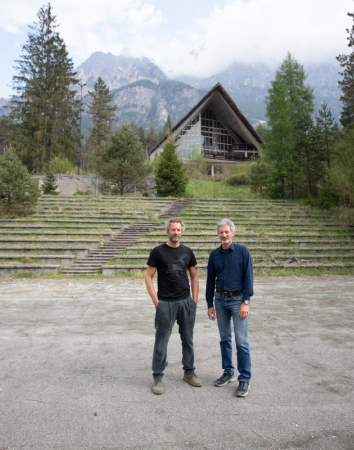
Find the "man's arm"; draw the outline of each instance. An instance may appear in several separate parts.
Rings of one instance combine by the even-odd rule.
[[[206,299],[208,306],[208,310],[207,312],[209,319],[214,321],[216,316],[215,315],[214,303],[215,281],[216,277],[215,270],[212,260],[211,253],[209,256],[207,271],[206,294]]]
[[[145,278],[145,282],[147,290],[156,308],[159,301],[157,297],[153,283],[153,278],[156,272],[156,267],[153,267],[148,265],[147,268]]]
[[[192,296],[196,304],[198,302],[199,286],[199,281],[196,268],[194,265],[193,267],[189,267],[187,268],[190,274],[191,282],[191,284]]]
[[[247,247],[244,254],[244,275],[243,273],[244,279],[244,291],[243,296],[244,300],[250,300],[250,297],[253,296],[253,269],[252,258]],[[239,311],[239,316],[241,320],[246,319],[249,315],[249,306],[242,302]]]

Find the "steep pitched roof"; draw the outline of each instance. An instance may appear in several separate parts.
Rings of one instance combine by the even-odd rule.
[[[243,124],[248,138],[256,147],[260,146],[263,142],[259,135],[239,109],[235,103],[220,83],[217,83],[177,124],[173,127],[172,132],[173,135],[180,131],[187,122],[192,119],[195,114],[204,107],[205,108],[211,106],[213,110],[222,122],[224,117],[229,117],[229,121],[233,123],[234,126],[229,125],[232,130],[236,133],[238,126],[232,118],[230,114],[230,110],[234,113],[237,118],[237,120]],[[167,138],[167,134],[149,151],[149,155],[162,145]],[[241,132],[239,129],[237,134],[245,134]],[[219,101],[221,98],[222,102]]]

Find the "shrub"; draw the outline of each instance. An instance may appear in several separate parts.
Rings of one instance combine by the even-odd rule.
[[[73,195],[82,196],[88,196],[92,194],[91,191],[86,191],[76,190]]]
[[[231,185],[245,185],[249,183],[249,178],[247,173],[242,172],[236,174],[234,173],[230,175],[226,178],[226,182]]]
[[[25,212],[35,204],[38,198],[39,194],[37,186],[32,181],[26,167],[21,162],[11,147],[0,158],[0,207],[4,209],[8,213],[16,211],[17,212]]]
[[[319,206],[323,209],[330,209],[336,206],[337,201],[337,197],[335,195],[333,190],[330,185],[326,184],[320,189],[318,198],[319,202]]]
[[[51,162],[51,172],[54,174],[74,174],[76,170],[74,166],[70,160],[68,159],[69,158],[56,156]]]
[[[43,184],[42,189],[43,194],[50,195],[57,195],[60,193],[56,190],[58,186],[56,183],[56,179],[55,177],[52,173],[48,173]]]

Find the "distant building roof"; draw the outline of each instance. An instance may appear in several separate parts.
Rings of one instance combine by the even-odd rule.
[[[217,83],[188,113],[188,114],[179,121],[172,129],[172,135],[175,137],[185,125],[190,120],[199,112],[209,108],[217,115],[219,119],[239,137],[243,141],[253,145],[257,149],[261,151],[263,142],[260,136],[242,113],[235,103],[220,83]],[[166,134],[148,153],[150,155],[163,144],[167,138]]]

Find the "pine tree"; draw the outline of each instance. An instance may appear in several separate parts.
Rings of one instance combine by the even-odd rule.
[[[351,29],[346,29],[349,36],[347,38],[348,42],[348,46],[351,50],[350,55],[342,54],[336,57],[340,64],[344,71],[338,73],[343,77],[338,83],[342,90],[342,95],[340,99],[344,104],[341,116],[340,121],[344,128],[348,127],[353,128],[354,126],[354,48],[353,50],[354,42],[354,24]],[[354,20],[354,13],[348,13],[348,16]]]
[[[103,143],[107,144],[109,136],[112,130],[112,125],[115,120],[115,112],[118,107],[117,105],[111,105],[114,95],[109,93],[109,89],[100,76],[94,86],[94,91],[89,91],[89,95],[91,96],[91,100],[87,103],[89,114],[90,114],[94,125],[91,134],[92,143],[98,147],[100,147]]]
[[[268,161],[273,165],[272,176],[272,196],[276,197],[279,195],[284,198],[286,195],[286,187],[289,183],[292,187],[298,181],[297,174],[299,173],[298,162],[294,155],[295,142],[294,135],[294,122],[290,118],[294,116],[294,106],[288,93],[288,86],[279,73],[277,73],[275,80],[271,82],[271,87],[266,101],[267,107],[268,128],[264,130],[264,136],[266,144],[264,153]]]
[[[31,181],[31,179],[26,167],[21,162],[12,148],[9,148],[0,158],[0,208],[7,212],[20,211],[27,210],[35,204],[38,198],[38,190]]]
[[[104,179],[107,185],[116,185],[119,193],[121,195],[134,189],[144,189],[145,185],[145,180],[150,171],[150,167],[147,162],[144,150],[132,127],[127,124],[121,124],[110,137],[110,144],[106,147],[102,148],[99,154],[97,162],[97,168],[98,172]]]
[[[168,116],[165,123],[163,130],[164,134],[167,134],[169,136],[172,132],[172,128],[173,128],[171,119],[169,115]]]
[[[159,135],[157,135],[153,127],[151,126],[147,132],[146,135],[145,139],[145,143],[147,150],[149,150],[155,146],[159,141],[160,139]]]
[[[43,184],[42,189],[43,194],[50,195],[56,195],[58,194],[57,187],[58,189],[58,185],[56,183],[56,179],[53,173],[49,172],[46,176],[46,177]]]
[[[178,145],[170,136],[163,147],[164,150],[158,158],[155,178],[157,190],[157,195],[163,197],[169,196],[182,197],[185,193],[188,182],[188,179],[186,175],[186,169],[182,161],[177,155],[176,150]]]
[[[11,118],[6,115],[2,115],[0,118],[0,155],[3,154],[12,142],[13,120],[11,120]]]
[[[300,190],[302,180],[307,179],[312,190],[312,182],[308,178],[309,173],[308,166],[310,147],[304,148],[304,140],[309,144],[306,138],[308,131],[313,127],[312,114],[314,110],[314,101],[313,91],[310,87],[305,85],[306,76],[303,66],[288,53],[276,74],[276,78],[272,83],[267,100],[267,114],[269,128],[264,132],[266,141],[265,152],[274,169],[273,174],[273,191],[275,195],[277,183],[282,196],[285,197],[287,187],[291,196],[295,197],[295,192]],[[311,161],[314,155],[310,157]]]
[[[332,115],[331,111],[328,107],[327,103],[323,102],[321,106],[316,115],[316,127],[319,131],[321,135],[321,143],[323,151],[325,161],[326,161],[327,168],[330,168],[331,161],[334,149],[335,144],[339,137],[340,133],[339,128]]]
[[[56,17],[52,15],[52,8],[50,3],[45,7],[41,7],[37,15],[39,21],[30,26],[31,31],[28,35],[28,40],[22,48],[23,54],[17,62],[18,75],[13,76],[13,87],[17,92],[12,98],[12,116],[16,122],[16,133],[17,151],[23,161],[31,171],[34,167],[42,169],[44,164],[50,161],[53,156],[61,154],[72,159],[75,157],[77,146],[77,119],[81,101],[75,99],[76,93],[72,88],[78,81],[73,70],[73,62],[69,57],[64,41],[56,30]]]

